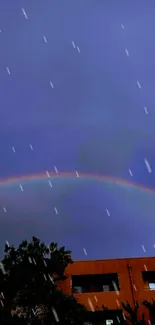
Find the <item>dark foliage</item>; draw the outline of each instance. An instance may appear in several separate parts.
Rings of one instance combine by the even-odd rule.
[[[60,320],[60,324],[76,324],[76,321],[80,320],[86,309],[81,305],[71,296],[66,295],[55,287],[57,282],[65,279],[64,272],[69,263],[72,263],[71,255],[71,251],[65,250],[65,247],[58,248],[57,243],[51,243],[48,247],[37,238],[34,236],[30,242],[24,240],[17,249],[13,246],[5,245],[4,257],[2,261],[0,273],[0,292],[2,292],[1,297],[1,325],[6,324],[10,325],[15,323],[20,325],[28,325],[26,324],[37,325],[42,324],[46,325],[50,324],[51,325],[57,323],[57,316]],[[14,317],[10,316],[14,313]]]
[[[125,303],[121,303],[124,311],[126,312],[126,321],[127,325],[129,322],[129,324],[138,325],[143,325],[143,324],[145,325],[145,319],[144,314],[142,314],[142,318],[143,319],[139,320],[138,313],[139,308],[139,304],[140,303],[136,302],[134,307],[131,306],[128,301]]]
[[[119,316],[117,322],[118,323],[121,325],[145,325],[145,318],[143,313],[142,315],[142,319],[141,317],[140,321],[138,315],[139,305],[137,301],[134,307],[133,307],[130,305],[128,301],[126,301],[126,303],[121,302],[122,308],[117,309],[119,313]],[[109,310],[104,306],[103,307],[103,319],[107,319],[108,313],[109,315]],[[122,310],[122,314],[121,312]],[[125,315],[124,313],[125,311]]]

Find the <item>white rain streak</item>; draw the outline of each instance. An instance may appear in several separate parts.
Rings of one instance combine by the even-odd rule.
[[[98,302],[98,300],[96,296],[94,296],[95,301]]]
[[[13,145],[12,148],[12,150],[15,154],[15,149]]]
[[[144,268],[147,272],[148,270],[145,264],[144,263]]]
[[[155,249],[155,244],[153,246]]]
[[[50,280],[54,285],[54,281],[50,274],[48,274]]]
[[[23,190],[24,192],[23,187],[20,183],[20,188],[23,193]]]
[[[133,287],[136,292],[137,290],[137,289],[135,285],[133,283]]]
[[[6,239],[6,245],[9,247],[10,246],[8,241]]]
[[[50,82],[51,88],[54,89],[54,86],[51,80]]]
[[[126,55],[129,56],[130,56],[129,53],[130,52],[126,49],[128,48],[125,48]]]
[[[0,32],[1,34],[1,30],[0,28]]]
[[[48,171],[46,171],[47,177],[50,178],[50,175]]]
[[[146,251],[146,250],[143,244],[142,247],[142,248],[145,253]]]
[[[1,300],[0,301],[3,308],[4,306],[3,301]]]
[[[144,162],[148,171],[148,173],[152,173],[152,170],[150,165],[146,157],[144,160]]]
[[[119,307],[120,305],[120,304],[117,298],[116,301],[116,302]]]
[[[9,67],[6,67],[7,72],[10,76],[11,73]]]
[[[33,308],[31,309],[33,314],[34,316],[35,314],[35,312]]]
[[[148,111],[146,107],[144,107],[144,112],[145,110],[146,115],[148,115]]]
[[[6,213],[7,212],[5,207],[3,207],[3,211]]]
[[[43,260],[45,267],[47,267],[47,264],[45,260]]]
[[[52,311],[56,322],[59,322],[59,319],[56,311],[54,307],[52,307]]]
[[[80,177],[78,171],[76,170],[75,172],[77,177],[79,178]]]
[[[45,274],[43,274],[45,281],[47,281],[47,278]]]
[[[54,166],[55,173],[58,174],[58,170],[56,166]]]
[[[5,299],[3,292],[0,293],[2,294],[0,294],[3,300],[4,299]]]
[[[80,54],[80,49],[77,45],[77,50]]]
[[[47,43],[47,38],[44,36],[43,35],[44,42]]]
[[[129,169],[129,173],[132,178],[133,174],[131,170],[132,169]]]
[[[54,207],[55,213],[58,214],[58,211],[56,207]]]
[[[87,255],[87,252],[85,248],[83,248],[84,254]]]
[[[22,9],[23,14],[26,20],[27,18],[28,20],[28,17],[23,7]]]
[[[118,316],[116,316],[118,322],[120,323],[120,320]],[[112,322],[113,322],[113,321],[112,320]]]
[[[126,319],[124,312],[123,311],[123,317],[125,321]]]
[[[33,151],[33,147],[31,143],[30,145],[29,145],[31,150]]]
[[[141,86],[139,81],[137,81],[137,85],[140,90],[141,88]]]
[[[33,262],[36,266],[37,265],[36,261],[33,257]]]
[[[88,303],[90,307],[92,312],[94,312],[95,311],[94,307],[90,298],[88,298]]]
[[[151,321],[149,320],[148,319],[148,324],[151,325]]]
[[[33,263],[31,257],[28,257],[29,262],[32,264]]]
[[[76,48],[76,46],[73,40],[72,43],[73,48]]]
[[[122,29],[124,29],[124,25],[122,23],[121,25]]]
[[[6,274],[4,266],[2,262],[0,262],[0,269],[2,270],[3,274]]]
[[[110,213],[108,209],[106,209],[106,212],[109,217],[110,215]]]
[[[115,282],[113,280],[112,282],[117,295],[119,295],[119,291],[117,286]]]
[[[52,184],[50,180],[48,182],[50,187],[52,188]]]

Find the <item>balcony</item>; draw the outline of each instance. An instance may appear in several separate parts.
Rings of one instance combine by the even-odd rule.
[[[77,293],[75,294],[84,293],[91,293],[104,292],[119,291],[120,289],[119,285],[118,274],[116,273],[109,273],[111,274],[107,274],[83,275],[76,275],[72,276],[72,293]]]

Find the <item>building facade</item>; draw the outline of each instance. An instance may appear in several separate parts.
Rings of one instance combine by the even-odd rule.
[[[152,258],[141,258],[121,259],[109,260],[87,261],[77,261],[67,267],[66,272],[67,278],[62,285],[62,289],[67,293],[72,294],[78,299],[78,301],[86,306],[88,310],[95,312],[94,314],[99,314],[103,305],[109,309],[114,316],[113,318],[118,319],[118,308],[121,308],[121,302],[129,302],[132,307],[137,300],[140,303],[145,300],[150,301],[155,298],[155,257]],[[145,315],[146,323],[150,324],[150,318],[153,317],[149,312],[147,308],[140,304],[139,313],[140,318],[143,311]],[[115,323],[114,320],[109,319],[106,324],[110,324]],[[93,321],[92,324],[104,324],[101,322]]]

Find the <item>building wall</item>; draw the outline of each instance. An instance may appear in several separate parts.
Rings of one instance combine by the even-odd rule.
[[[127,262],[129,262],[132,267],[133,281],[135,285],[136,288],[135,293],[135,299],[139,302],[141,302],[145,300],[150,301],[153,299],[155,299],[155,290],[149,290],[146,285],[143,281],[142,274],[143,271],[155,271],[155,258],[153,257],[151,258],[140,258],[127,260]],[[140,307],[140,314],[143,313],[144,313],[147,320],[149,320],[150,316],[147,308],[145,308],[142,304]]]
[[[102,310],[102,305],[104,305],[109,309],[118,309],[120,302],[124,302],[128,301],[132,305],[134,304],[134,300],[140,302],[144,300],[150,301],[155,298],[155,291],[145,289],[146,285],[144,284],[142,276],[142,272],[147,270],[150,271],[155,271],[155,258],[135,258],[131,259],[118,259],[114,260],[94,261],[81,261],[75,262],[67,267],[66,272],[68,278],[64,281],[62,289],[67,293],[71,294],[72,292],[71,278],[73,275],[96,274],[118,273],[120,286],[120,292],[106,292],[88,293],[74,294],[75,297],[91,311],[91,307],[90,300],[95,310]],[[147,318],[149,319],[148,311],[145,307],[141,306],[140,309],[140,313],[144,312]],[[129,271],[128,266],[131,265],[131,273],[129,276]],[[132,285],[130,284],[132,279]]]

